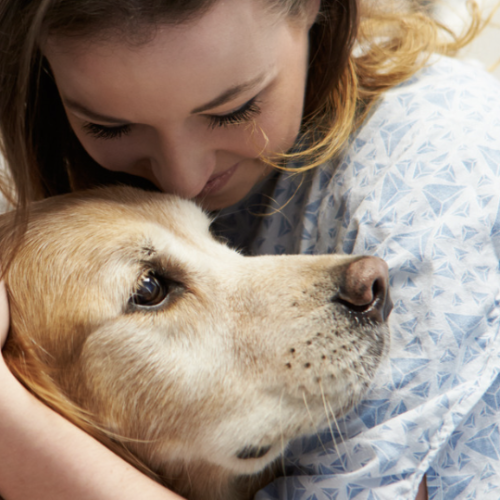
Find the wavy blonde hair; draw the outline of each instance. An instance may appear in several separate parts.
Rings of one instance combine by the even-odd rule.
[[[365,2],[360,12],[356,43],[338,83],[323,99],[313,111],[305,115],[302,136],[307,147],[299,151],[283,155],[277,159],[268,159],[269,163],[284,170],[299,172],[310,170],[339,155],[347,143],[351,135],[365,119],[374,103],[389,89],[403,82],[425,66],[433,54],[454,56],[480,33],[493,14],[483,21],[478,4],[473,0],[468,2],[471,19],[465,31],[459,35],[428,15],[419,2]],[[292,163],[299,166],[290,168],[285,165]]]

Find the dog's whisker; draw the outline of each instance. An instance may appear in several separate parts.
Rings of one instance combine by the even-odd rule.
[[[50,358],[54,359],[54,355],[48,351],[41,345],[37,342],[31,337],[30,336],[29,340],[32,344],[36,346],[36,348],[43,352],[46,355]]]
[[[280,427],[281,449],[281,465],[284,478],[286,478],[286,473],[285,454],[286,444],[284,436],[283,427],[283,422],[282,403],[285,390],[283,387],[280,397],[279,402],[279,417]],[[284,481],[285,494],[285,498],[288,498],[287,491],[287,483],[288,482]]]
[[[355,371],[357,378],[362,381],[370,383],[374,380],[365,373],[363,371],[363,373],[359,371],[359,367],[354,366],[356,365],[352,365],[351,367],[353,371]],[[357,371],[356,370],[357,367]]]
[[[331,415],[332,418],[334,422],[342,444],[349,460],[353,461],[352,460],[351,456],[350,456],[344,439],[336,417],[334,412],[330,404],[327,402]],[[337,453],[339,456],[340,459],[340,454],[337,450]]]
[[[315,433],[318,438],[325,453],[327,453],[327,451],[321,438],[321,434],[319,430],[318,429],[317,424],[312,415],[310,411],[310,409],[307,403],[307,398],[306,400],[305,392],[302,392],[303,400],[310,418],[313,426],[315,430]]]
[[[282,390],[279,401],[279,417],[280,429],[281,451],[281,457],[282,469],[285,474],[285,451],[286,445],[284,437],[283,426],[283,422],[282,403],[285,390],[283,388]]]
[[[183,464],[183,468],[184,468],[188,483],[189,483],[190,487],[191,489],[193,484],[192,479],[190,473],[189,467],[187,467],[187,464]]]
[[[315,426],[315,423],[311,413],[310,410],[309,406],[307,402],[306,396],[304,391],[303,390],[302,395],[303,401],[312,424]]]
[[[325,411],[325,413],[327,420],[333,445],[338,456],[340,457],[339,450],[338,450],[333,430],[331,423],[329,412],[329,410],[325,396],[323,387],[321,381],[319,383],[322,398]],[[326,448],[325,451],[327,453]],[[325,448],[324,445],[323,448]]]

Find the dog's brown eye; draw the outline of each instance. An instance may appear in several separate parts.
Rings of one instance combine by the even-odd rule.
[[[167,296],[170,290],[170,287],[167,281],[153,273],[150,273],[143,277],[137,289],[129,301],[136,306],[149,307],[156,306],[162,303]]]

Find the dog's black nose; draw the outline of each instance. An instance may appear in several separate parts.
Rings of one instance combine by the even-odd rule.
[[[380,258],[367,256],[353,262],[348,265],[345,272],[344,281],[340,289],[336,300],[346,306],[350,311],[361,314],[367,318],[379,322],[385,321],[389,315],[392,308],[392,302],[389,295],[388,284],[389,280],[387,264]]]

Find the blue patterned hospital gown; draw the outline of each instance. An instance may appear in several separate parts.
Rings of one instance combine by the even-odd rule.
[[[365,399],[338,423],[338,429],[294,442],[286,452],[287,474],[256,494],[258,500],[278,499],[393,500],[414,498],[424,472],[427,476],[429,499],[500,499],[500,366],[498,329],[500,322],[500,83],[476,67],[443,57],[408,81],[387,93],[355,136],[339,162],[326,165],[306,175],[274,175],[238,205],[222,211],[217,222],[219,229],[233,244],[251,254],[332,253],[374,254],[385,259],[390,267],[391,294],[395,305],[390,318],[391,338],[390,358],[385,362]],[[269,194],[276,200],[265,218],[254,215],[268,205]]]

